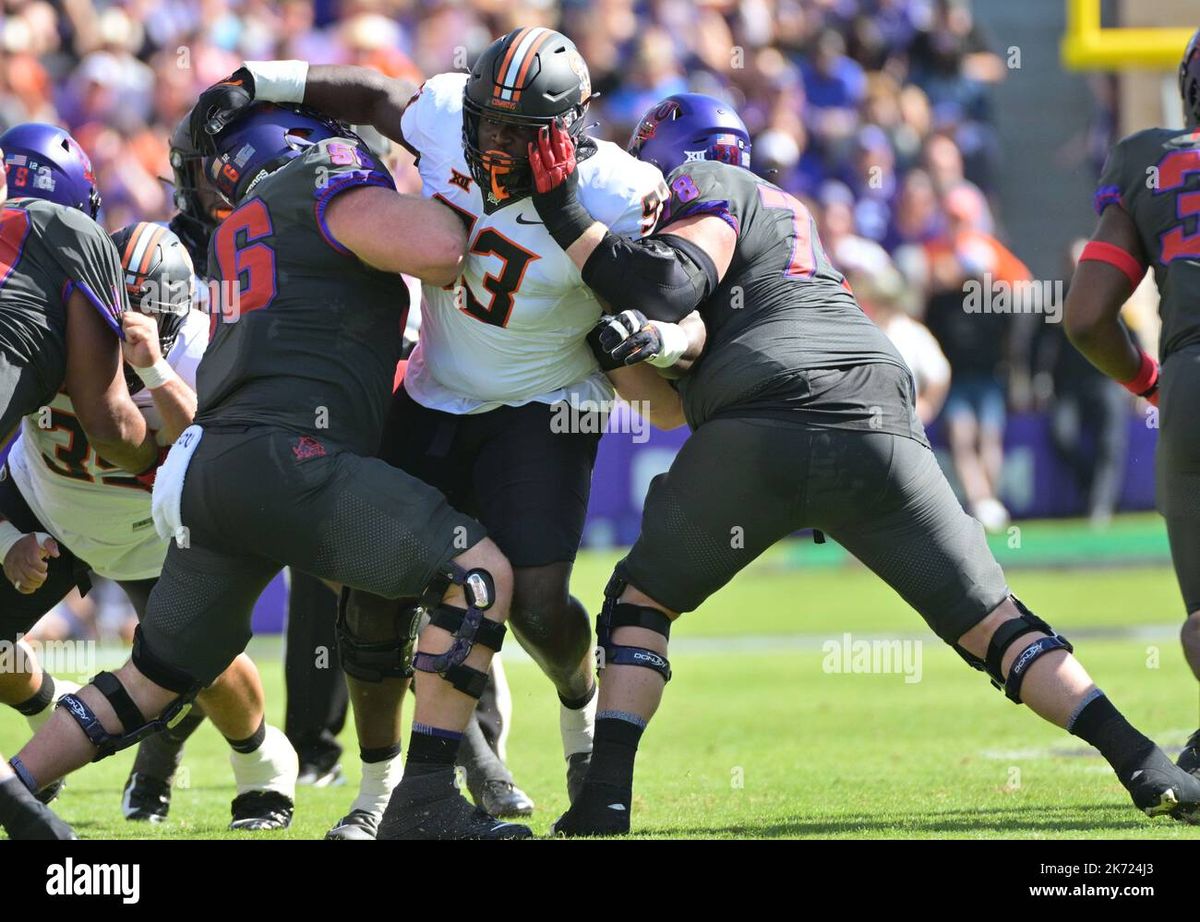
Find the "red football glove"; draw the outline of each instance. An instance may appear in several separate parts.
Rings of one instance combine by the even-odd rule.
[[[535,142],[528,145],[529,160],[536,190],[540,194],[546,194],[566,183],[577,184],[575,146],[570,134],[555,121],[548,129],[544,127],[539,130]]]

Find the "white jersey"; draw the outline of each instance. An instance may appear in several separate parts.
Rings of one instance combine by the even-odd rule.
[[[151,516],[151,494],[136,478],[101,459],[87,442],[69,397],[60,391],[49,404],[49,414],[35,413],[22,419],[21,430],[9,454],[8,468],[24,499],[48,532],[100,575],[116,580],[153,579],[160,574],[168,544],[158,537]],[[166,360],[190,388],[195,388],[196,370],[209,340],[208,317],[195,309],[189,313]],[[149,390],[144,388],[132,396],[152,430],[161,430],[162,421]]]
[[[481,412],[505,405],[610,399],[613,391],[585,340],[601,313],[600,303],[583,282],[579,270],[546,230],[528,197],[485,214],[483,197],[468,168],[462,146],[462,100],[467,74],[447,73],[429,79],[401,118],[404,141],[417,154],[424,195],[446,201],[469,223],[468,254],[459,284],[445,288],[423,284],[421,337],[409,363],[405,386],[412,398],[426,407],[458,414]],[[580,200],[586,210],[616,233],[635,238],[651,231],[667,191],[660,172],[608,142],[597,141],[597,152],[579,163]]]

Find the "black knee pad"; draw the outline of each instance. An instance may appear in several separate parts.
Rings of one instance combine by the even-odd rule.
[[[989,643],[986,659],[980,659],[957,644],[951,645],[969,665],[988,674],[992,685],[1005,693],[1010,700],[1017,704],[1021,704],[1020,689],[1029,668],[1040,657],[1056,650],[1063,649],[1070,653],[1074,648],[1067,639],[1059,634],[1044,621],[1035,615],[1015,596],[1010,596],[1021,615],[1003,623],[995,631]],[[1015,660],[1006,679],[1001,668],[1004,655],[1009,647],[1022,637],[1035,631],[1049,635],[1030,644]]]
[[[614,573],[605,589],[605,601],[597,621],[597,667],[601,671],[609,665],[634,665],[653,670],[663,677],[664,682],[670,682],[671,675],[669,660],[656,652],[643,648],[615,644],[612,639],[613,632],[620,627],[637,627],[649,629],[669,640],[671,620],[662,612],[652,607],[618,602],[619,598],[627,583]]]
[[[92,761],[97,761],[136,744],[153,733],[176,726],[190,711],[195,696],[203,689],[197,682],[165,707],[157,718],[147,720],[114,674],[102,671],[91,682],[105,697],[114,711],[122,727],[122,733],[111,733],[105,729],[95,713],[78,694],[66,694],[59,700],[57,707],[65,710],[78,724],[97,751]]]
[[[477,699],[481,696],[487,681],[487,673],[465,666],[464,662],[476,642],[499,653],[506,631],[504,624],[484,618],[484,613],[495,603],[495,586],[491,573],[481,568],[466,570],[451,562],[445,571],[432,581],[422,598],[422,603],[431,614],[431,624],[452,633],[451,648],[440,654],[417,652],[413,659],[414,669],[439,675],[460,691]],[[462,586],[467,604],[467,609],[442,604],[441,599],[450,584]]]
[[[393,615],[394,637],[381,641],[360,641],[349,625],[348,616],[353,605],[353,591],[344,587],[339,600],[336,628],[339,659],[343,670],[357,680],[375,683],[391,678],[411,678],[413,674],[412,661],[421,609],[414,603],[401,605]]]

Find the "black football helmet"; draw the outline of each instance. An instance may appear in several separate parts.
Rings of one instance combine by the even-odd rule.
[[[169,158],[173,174],[173,201],[178,213],[170,221],[169,227],[179,237],[195,265],[206,268],[208,242],[213,230],[231,211],[205,177],[203,169],[203,156],[195,147],[191,139],[189,128],[191,117],[190,111],[179,123],[171,136]]]
[[[1190,128],[1200,125],[1200,28],[1193,35],[1186,48],[1179,69],[1179,87],[1183,103],[1185,121]]]
[[[169,354],[193,304],[194,290],[194,272],[193,263],[183,243],[175,233],[160,224],[141,222],[116,230],[110,237],[121,257],[125,284],[131,308],[153,316],[158,324],[160,349],[164,358]],[[143,387],[143,382],[127,362],[123,370],[130,393],[134,393]]]
[[[542,27],[516,29],[491,44],[474,63],[463,93],[463,148],[468,165],[489,210],[523,198],[534,190],[527,155],[514,156],[497,150],[480,150],[480,119],[533,128],[547,127],[557,120],[579,145],[584,127],[583,118],[592,95],[589,71],[573,42],[561,33]]]

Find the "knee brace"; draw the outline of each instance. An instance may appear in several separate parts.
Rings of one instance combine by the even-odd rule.
[[[671,675],[669,660],[656,652],[640,647],[617,645],[612,640],[613,631],[621,627],[637,627],[649,629],[669,639],[671,620],[659,610],[651,607],[619,602],[618,600],[627,583],[614,573],[605,589],[605,602],[597,619],[598,669],[602,671],[607,665],[633,665],[648,668],[660,674],[666,683],[670,681]]]
[[[412,660],[420,614],[417,604],[405,605],[393,616],[394,638],[382,641],[361,641],[349,626],[347,616],[350,606],[351,589],[344,588],[339,599],[336,632],[340,662],[345,673],[361,681],[377,683],[389,678],[411,678],[413,674]]]
[[[417,670],[439,675],[460,691],[477,699],[482,696],[488,674],[463,664],[476,642],[496,652],[500,651],[506,631],[505,625],[483,618],[484,612],[491,608],[495,600],[494,580],[489,572],[481,568],[466,570],[451,562],[445,571],[433,580],[422,597],[422,604],[430,614],[431,624],[452,634],[451,647],[441,654],[417,652],[413,659],[413,667]],[[463,609],[441,603],[441,599],[450,584],[462,586],[468,607]]]
[[[65,710],[78,724],[97,751],[92,761],[97,761],[136,744],[151,734],[177,725],[191,709],[192,702],[203,686],[195,684],[169,704],[157,718],[147,720],[113,673],[101,672],[93,679],[92,684],[105,696],[122,726],[123,733],[111,733],[105,729],[94,711],[76,694],[63,695],[56,706]]]
[[[988,674],[992,685],[999,690],[1003,690],[1008,698],[1016,704],[1021,704],[1020,689],[1028,669],[1037,659],[1056,650],[1063,649],[1070,653],[1074,648],[1067,639],[1058,634],[1044,621],[1035,615],[1013,595],[1012,600],[1020,612],[1020,616],[1001,624],[994,633],[989,643],[986,659],[980,659],[956,644],[952,646],[969,665]],[[1001,668],[1004,655],[1008,648],[1020,638],[1034,631],[1050,635],[1039,639],[1025,649],[1012,664],[1006,680]]]

